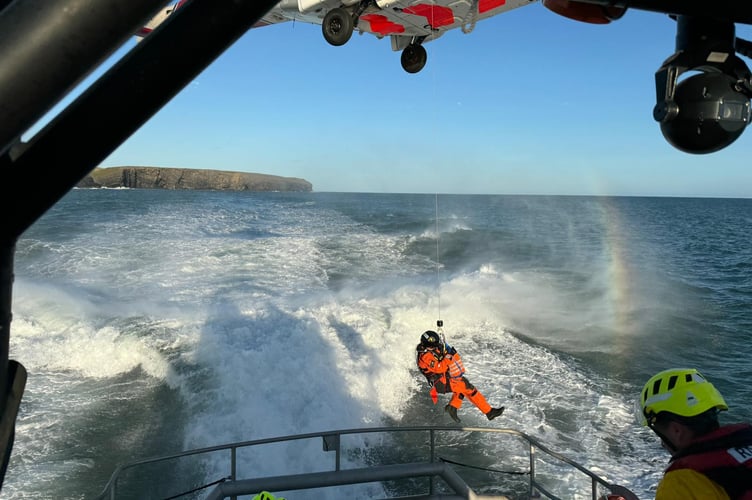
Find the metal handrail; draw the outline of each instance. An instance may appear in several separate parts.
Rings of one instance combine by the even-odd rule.
[[[536,450],[570,466],[590,478],[592,500],[598,500],[597,486],[601,485],[610,492],[631,493],[625,488],[608,482],[576,462],[548,448],[532,437],[522,432],[512,429],[479,428],[474,427],[411,426],[407,427],[380,427],[337,430],[293,435],[238,442],[191,450],[164,456],[148,458],[123,465],[117,467],[97,500],[116,499],[117,484],[120,477],[126,470],[178,459],[182,457],[202,455],[225,450],[230,451],[230,470],[227,480],[214,487],[207,499],[217,499],[257,493],[264,490],[283,491],[382,481],[404,478],[431,477],[429,494],[413,498],[434,498],[434,478],[441,478],[455,493],[455,498],[503,498],[476,495],[448,464],[436,460],[436,432],[481,432],[513,435],[528,443],[529,456],[528,485],[529,497],[558,498],[536,479]],[[237,453],[239,449],[273,443],[304,440],[314,438],[322,438],[324,452],[335,451],[335,469],[322,472],[237,480]],[[393,465],[368,467],[360,469],[341,469],[341,437],[345,435],[381,433],[401,433],[406,432],[428,432],[429,462],[407,463]]]

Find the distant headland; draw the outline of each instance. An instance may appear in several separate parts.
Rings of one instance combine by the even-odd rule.
[[[203,169],[172,168],[143,166],[124,166],[121,167],[96,168],[76,185],[80,188],[134,188],[184,190],[204,190],[259,191],[312,192],[312,184],[304,179],[263,174]]]

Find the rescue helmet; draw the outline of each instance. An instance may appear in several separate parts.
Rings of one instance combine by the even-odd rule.
[[[702,414],[711,409],[722,410],[728,410],[728,406],[719,391],[695,369],[681,368],[665,370],[651,377],[644,386],[639,398],[639,421],[644,426],[653,425],[659,413],[666,412],[683,417],[692,417]]]
[[[435,331],[429,330],[423,333],[421,337],[421,345],[426,348],[439,348],[441,344],[440,337]]]
[[[253,497],[252,500],[285,500],[274,496],[270,493],[267,491],[262,491]]]
[[[276,496],[267,491],[262,491],[253,497],[252,500],[285,500],[285,498]]]

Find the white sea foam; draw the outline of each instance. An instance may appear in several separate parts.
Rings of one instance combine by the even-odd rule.
[[[601,252],[589,260],[578,254],[577,269],[554,273],[544,257],[517,266],[513,258],[490,251],[466,269],[460,264],[436,274],[433,252],[411,252],[422,237],[393,230],[380,232],[332,208],[308,203],[238,197],[223,203],[207,194],[207,199],[159,206],[132,204],[143,211],[106,214],[54,238],[32,233],[20,246],[19,273],[14,292],[11,357],[22,360],[32,375],[19,422],[16,452],[22,461],[48,464],[38,470],[30,465],[26,472],[51,481],[60,474],[85,476],[107,452],[92,441],[90,460],[69,459],[61,439],[41,446],[43,434],[88,426],[93,411],[111,415],[130,401],[147,402],[151,390],[169,392],[181,441],[159,443],[169,451],[294,433],[379,425],[388,420],[404,426],[446,421],[442,404],[434,406],[415,367],[415,347],[421,333],[442,318],[446,337],[463,355],[469,378],[492,404],[507,407],[503,417],[492,424],[466,400],[459,414],[466,425],[515,427],[595,469],[610,480],[632,486],[639,493],[650,491],[665,458],[655,439],[635,424],[631,412],[633,387],[600,373],[566,352],[614,353],[612,295],[606,294],[611,260]],[[293,469],[308,471],[322,467],[320,442],[297,449],[282,444],[262,456],[242,456],[241,467],[261,474]],[[465,250],[460,234],[480,233],[469,217],[444,217],[440,231],[457,236],[456,249]],[[504,462],[508,445],[491,442],[478,452]],[[133,443],[149,439],[143,430],[122,421],[122,433]],[[11,475],[4,493],[15,499],[30,485],[15,483]],[[224,471],[219,461],[210,461],[207,480]],[[352,496],[378,496],[378,492],[366,487]],[[435,228],[426,227],[422,239],[434,237]],[[556,246],[551,260],[557,264],[562,249]],[[138,196],[132,191],[109,194]],[[63,408],[72,402],[80,411]],[[141,457],[120,455],[119,460]]]

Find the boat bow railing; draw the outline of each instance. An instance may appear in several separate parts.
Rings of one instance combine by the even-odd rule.
[[[468,427],[413,426],[409,427],[384,427],[349,429],[292,435],[225,444],[140,460],[117,467],[97,500],[116,500],[120,484],[125,472],[136,472],[188,457],[199,457],[217,453],[227,453],[229,467],[225,476],[219,480],[167,498],[179,498],[184,495],[194,494],[201,489],[208,489],[207,500],[230,498],[267,491],[285,492],[337,486],[422,478],[427,478],[425,491],[398,498],[423,499],[502,499],[508,497],[476,494],[456,471],[457,466],[466,465],[448,461],[437,455],[439,437],[449,433],[484,433],[510,435],[522,442],[527,452],[526,469],[510,473],[527,477],[525,488],[528,498],[560,499],[538,476],[538,467],[545,456],[545,463],[553,463],[567,468],[567,474],[576,473],[590,491],[578,492],[578,498],[590,498],[594,500],[622,497],[626,500],[639,500],[628,489],[609,482],[573,460],[546,447],[536,439],[522,432],[512,429]],[[323,452],[335,454],[330,469],[317,472],[248,478],[238,478],[238,451],[275,443],[317,439],[321,439]],[[428,452],[424,461],[369,466],[361,468],[342,468],[343,437],[350,435],[368,435],[377,433],[405,436],[409,433],[425,434],[425,445]]]

